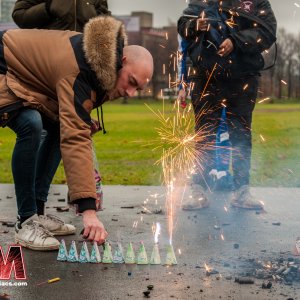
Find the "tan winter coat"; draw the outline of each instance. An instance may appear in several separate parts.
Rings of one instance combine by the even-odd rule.
[[[31,30],[22,29],[10,30],[0,34],[0,109],[14,103],[22,102],[24,106],[28,106],[36,109],[43,113],[51,119],[60,122],[61,151],[71,199],[72,201],[83,198],[96,198],[94,171],[93,167],[91,134],[90,127],[91,123],[90,114],[92,109],[102,104],[105,100],[106,92],[112,90],[115,85],[122,55],[122,42],[127,38],[122,23],[111,17],[96,17],[88,22],[84,30],[84,34],[70,31],[42,30],[35,29]]]

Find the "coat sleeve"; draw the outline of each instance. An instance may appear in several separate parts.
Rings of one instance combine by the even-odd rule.
[[[95,10],[96,8],[97,15],[111,15],[111,13],[108,9],[108,7],[107,0],[98,0],[97,2],[96,0],[95,6]]]
[[[180,53],[180,57],[178,65],[178,75],[179,89],[185,89],[186,86],[188,82],[188,79],[187,74],[188,76],[187,64],[188,48],[190,44],[190,41],[183,39],[179,34],[178,37],[178,45],[179,43],[178,52]]]
[[[193,5],[189,4],[187,8],[184,10],[182,15],[179,19],[177,25],[177,30],[181,37],[190,40],[195,40],[196,38],[201,32],[197,31],[197,17],[199,17],[201,13],[205,8],[207,5],[204,3],[199,2],[198,5]]]
[[[50,21],[50,17],[47,12],[46,7],[46,1],[40,2],[41,1],[18,0],[15,4],[14,9],[13,7],[12,17],[15,23],[21,28],[41,28],[47,25]]]
[[[258,1],[257,13],[257,17],[266,25],[264,26],[260,24],[256,23],[256,26],[254,26],[255,21],[249,21],[253,24],[252,28],[241,30],[230,35],[234,43],[235,48],[241,52],[252,53],[260,53],[269,48],[276,40],[276,34],[277,22],[269,1]]]
[[[92,91],[90,87],[76,78],[74,83],[74,77],[72,77],[62,79],[58,82],[56,87],[59,105],[59,112],[61,148],[62,157],[68,185],[71,201],[75,201],[81,199],[96,199],[96,193],[92,150],[92,146],[90,124],[91,120],[88,107],[92,109],[91,102],[91,95]]]

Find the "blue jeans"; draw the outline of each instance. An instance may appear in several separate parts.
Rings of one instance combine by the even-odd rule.
[[[25,108],[7,124],[17,135],[12,157],[12,170],[14,181],[17,201],[18,213],[21,217],[27,217],[37,213],[37,207],[36,202],[37,200],[46,202],[51,183],[61,159],[60,146],[59,124],[50,122],[39,112],[33,109]]]
[[[192,100],[195,116],[195,130],[205,128],[207,136],[197,144],[197,150],[199,150],[199,159],[202,168],[198,168],[198,174],[194,178],[195,183],[201,184],[205,187],[209,186],[209,175],[210,170],[216,168],[215,154],[215,150],[214,146],[218,127],[220,123],[220,118],[225,100],[227,114],[226,116],[229,134],[229,140],[232,151],[232,165],[234,189],[238,189],[244,185],[249,185],[252,145],[251,124],[252,126],[252,113],[254,109],[257,95],[258,85],[258,80],[257,76],[246,76],[235,80],[231,79],[211,80],[207,85],[207,78],[202,78],[195,81],[195,86],[192,93]],[[205,87],[205,97],[201,97]]]

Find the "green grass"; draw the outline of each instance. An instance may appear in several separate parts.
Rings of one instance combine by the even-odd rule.
[[[159,166],[154,164],[160,156],[160,151],[153,151],[154,146],[149,143],[158,137],[155,128],[159,126],[157,117],[142,103],[146,102],[135,100],[126,105],[117,102],[104,105],[104,117],[107,134],[97,133],[94,138],[104,184],[153,185],[159,185],[161,181],[161,171]],[[300,164],[299,160],[300,140],[300,104],[279,104],[257,104],[253,119],[253,151],[251,184],[255,186],[295,186],[300,187]],[[11,156],[15,137],[13,132],[6,128],[0,128],[0,183],[6,183],[13,182],[10,168]],[[61,164],[55,176],[54,183],[64,183],[66,178]],[[152,108],[162,110],[162,101],[147,101]],[[167,104],[166,111],[171,111],[171,105]],[[260,134],[265,139],[263,143]]]

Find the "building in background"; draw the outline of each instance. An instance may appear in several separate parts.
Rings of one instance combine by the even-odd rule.
[[[161,98],[161,94],[175,84],[177,68],[177,49],[178,45],[177,40],[177,30],[175,25],[161,28],[153,28],[153,14],[148,12],[138,11],[132,12],[130,16],[115,16],[124,23],[128,34],[128,43],[140,45],[149,50],[153,56],[154,60],[154,74],[147,90],[140,94],[140,96],[145,96],[157,98]]]

